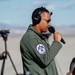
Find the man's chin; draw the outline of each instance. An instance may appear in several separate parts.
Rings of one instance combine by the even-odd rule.
[[[47,30],[46,30],[42,32],[47,32]]]
[[[45,31],[46,33],[48,31],[48,27]]]

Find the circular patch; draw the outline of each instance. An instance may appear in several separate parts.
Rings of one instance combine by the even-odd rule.
[[[38,44],[37,46],[37,50],[40,54],[44,54],[46,52],[45,48],[43,44]]]

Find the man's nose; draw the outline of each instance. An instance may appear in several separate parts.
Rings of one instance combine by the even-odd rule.
[[[49,21],[48,26],[51,26],[51,22],[50,23]]]

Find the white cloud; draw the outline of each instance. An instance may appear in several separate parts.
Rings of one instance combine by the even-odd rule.
[[[49,4],[49,1],[36,1],[32,4],[35,6],[45,6]]]
[[[55,5],[47,5],[46,7],[51,10],[54,10],[56,8]]]
[[[59,2],[54,3],[53,1],[35,1],[33,4],[33,6],[44,6],[51,10],[58,9],[66,9],[72,7],[74,7],[75,5],[75,1],[74,0],[72,1],[65,1],[65,3],[61,4],[63,3],[59,4]],[[61,2],[61,1],[60,0],[60,2]]]
[[[43,6],[51,10],[54,10],[56,6],[51,2],[53,1],[35,1],[33,4],[34,7]]]
[[[42,5],[46,2],[42,1],[36,1],[32,4],[35,5]]]

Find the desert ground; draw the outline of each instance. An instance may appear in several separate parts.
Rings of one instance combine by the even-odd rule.
[[[67,44],[62,44],[63,46],[55,58],[56,64],[58,69],[59,75],[66,75],[66,74],[69,70],[69,66],[71,61],[74,56],[75,58],[75,36],[73,35],[69,36],[71,35],[67,36],[64,35],[63,38],[65,39],[66,43]],[[20,39],[23,37],[21,36],[8,36],[7,45],[7,49],[9,52],[13,62],[15,66],[18,73],[19,74],[23,74],[22,59],[21,60],[20,46]],[[16,75],[16,73],[9,58],[9,56],[8,56],[5,63],[4,71],[4,75]],[[5,51],[5,46],[4,43],[5,45],[4,41],[2,37],[0,37],[0,52],[3,53],[1,52]],[[0,72],[1,74],[2,65],[3,61],[1,59],[0,61]],[[50,44],[51,44],[52,38],[51,36],[49,39],[48,38]]]

